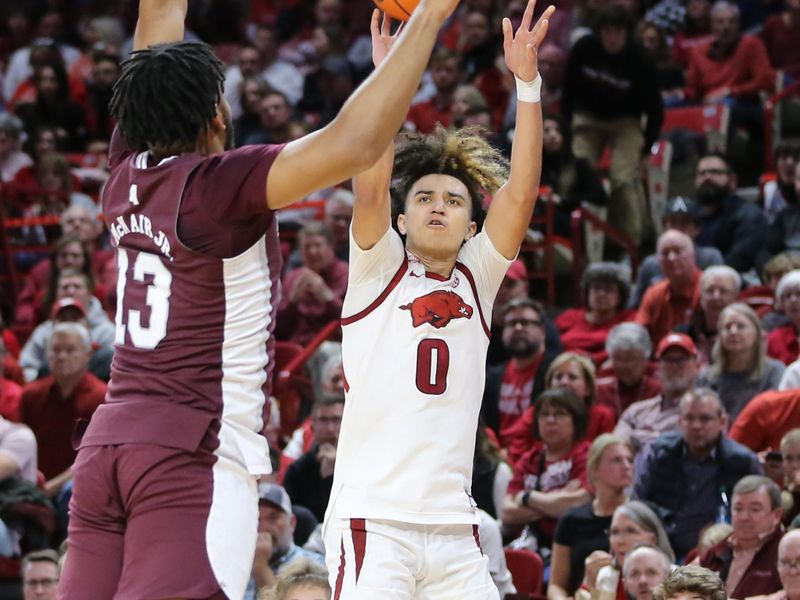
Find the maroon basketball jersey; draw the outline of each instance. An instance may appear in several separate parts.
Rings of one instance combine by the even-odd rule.
[[[106,404],[95,415],[81,445],[151,443],[195,450],[209,431],[219,436],[221,452],[255,473],[269,472],[267,444],[260,434],[272,369],[274,314],[279,301],[280,256],[276,217],[267,208],[265,194],[267,173],[281,146],[252,146],[212,156],[184,154],[153,163],[146,153],[126,152],[117,133],[110,149],[112,172],[103,194],[103,209],[117,255],[116,347]],[[197,249],[223,247],[255,231],[252,242],[235,255],[227,257]],[[207,230],[208,245],[195,238],[190,249],[178,232]]]

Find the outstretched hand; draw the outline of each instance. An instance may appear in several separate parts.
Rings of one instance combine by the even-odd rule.
[[[372,54],[373,62],[376,68],[382,63],[397,40],[403,28],[402,22],[393,35],[391,32],[392,22],[392,18],[377,9],[374,9],[371,22]]]
[[[510,18],[504,18],[502,23],[503,33],[503,45],[506,65],[515,76],[524,81],[533,81],[538,76],[538,63],[537,52],[547,33],[550,17],[555,11],[555,6],[549,6],[544,12],[532,29],[530,28],[533,16],[536,0],[529,0],[523,15],[520,26],[514,34]]]

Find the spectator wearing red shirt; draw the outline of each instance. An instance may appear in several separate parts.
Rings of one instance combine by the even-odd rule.
[[[768,355],[788,365],[797,360],[800,353],[800,344],[798,340],[798,331],[800,331],[800,270],[793,270],[783,276],[777,286],[775,308],[785,314],[790,322],[771,331],[767,337],[767,351]]]
[[[660,379],[647,371],[649,359],[652,352],[652,344],[647,330],[637,323],[628,322],[619,324],[610,330],[606,342],[606,348],[611,364],[611,373],[597,379],[596,404],[611,407],[616,418],[634,402],[657,396],[661,391]]]
[[[71,470],[76,454],[72,444],[72,435],[75,424],[79,419],[90,419],[96,408],[103,403],[107,386],[87,371],[91,352],[91,344],[88,331],[82,325],[75,323],[61,323],[55,326],[48,348],[48,363],[52,375],[26,385],[23,391],[20,407],[21,420],[32,429],[36,437],[39,451],[38,466],[46,478],[45,491],[49,496],[55,496],[72,477]]]
[[[772,65],[775,69],[779,69],[794,77],[800,76],[800,45],[798,41],[800,37],[800,0],[785,0],[786,10],[780,13],[771,15],[766,18],[761,34],[764,42]]]
[[[653,285],[646,291],[635,320],[647,329],[653,343],[657,344],[678,325],[689,322],[694,311],[699,304],[701,272],[696,268],[694,246],[690,237],[676,230],[667,230],[659,237],[657,245],[657,256],[665,279]]]
[[[19,407],[22,391],[22,387],[15,382],[6,378],[2,370],[0,370],[0,416],[10,421],[19,422]],[[0,336],[0,365],[4,362],[6,354],[6,344]]]
[[[594,363],[584,355],[570,352],[565,352],[556,357],[551,364],[545,376],[545,389],[558,388],[569,388],[582,399],[587,408],[588,420],[586,440],[591,442],[599,435],[613,430],[616,421],[613,410],[607,406],[600,406],[595,403],[595,394],[596,388]],[[525,411],[520,419],[508,430],[509,444],[507,449],[510,462],[514,463],[537,442],[532,435],[532,429],[535,419],[535,407],[532,406]]]
[[[800,427],[800,389],[788,389],[783,391],[768,391],[758,395],[748,403],[733,423],[729,433],[731,438],[757,452],[770,449],[775,450],[779,449],[783,436],[792,429]]]
[[[545,350],[544,308],[538,303],[526,297],[510,301],[501,312],[503,321],[502,338],[504,346],[511,357],[508,362],[488,368],[482,406],[482,414],[485,424],[495,432],[502,448],[507,446],[513,441],[509,432],[545,387],[545,374],[556,355]]]
[[[278,311],[275,334],[278,339],[289,340],[302,344],[308,343],[319,330],[330,321],[340,318],[344,295],[347,287],[348,271],[347,263],[336,258],[333,246],[332,234],[325,224],[318,222],[311,222],[302,229],[299,235],[299,244],[304,265],[287,273],[282,281],[284,291]]]
[[[686,4],[685,19],[682,27],[676,32],[673,40],[672,53],[673,61],[685,69],[688,65],[691,53],[694,48],[712,42],[713,38],[711,34],[710,21],[711,0],[688,0]]]
[[[775,73],[770,64],[766,49],[761,39],[751,35],[741,34],[739,9],[735,4],[718,0],[712,9],[711,18],[712,41],[693,50],[690,57],[685,90],[685,99],[709,105],[725,103],[731,107],[731,127],[742,125],[753,125],[756,112],[761,110],[758,94],[762,91],[770,92],[774,89]]]
[[[584,272],[582,282],[583,298],[585,308],[565,310],[554,322],[559,330],[562,343],[565,350],[586,353],[592,358],[596,366],[600,366],[608,357],[605,348],[606,338],[612,327],[624,321],[633,319],[636,313],[626,309],[630,288],[630,279],[628,273],[615,263],[596,263],[588,266]]]
[[[435,52],[431,59],[431,71],[436,93],[430,100],[412,105],[407,116],[406,128],[425,134],[432,133],[437,123],[449,128],[451,121],[451,108],[455,89],[462,82],[463,74],[460,66],[458,54],[443,48]]]
[[[540,547],[550,547],[557,518],[569,508],[585,503],[591,498],[588,488],[586,465],[589,443],[582,439],[588,423],[588,414],[586,405],[571,389],[550,389],[538,397],[534,406],[537,416],[532,426],[533,437],[540,442],[522,456],[514,465],[514,475],[509,485],[504,503],[502,520],[505,528],[512,532],[527,524],[531,524],[531,532],[536,537]]]

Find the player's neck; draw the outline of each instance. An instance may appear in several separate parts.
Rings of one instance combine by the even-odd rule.
[[[449,278],[455,265],[456,260],[456,256],[445,258],[434,257],[410,246],[408,249],[423,265],[427,273],[431,273],[439,275],[443,277]]]

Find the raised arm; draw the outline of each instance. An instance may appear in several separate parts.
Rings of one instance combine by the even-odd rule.
[[[151,45],[181,41],[184,37],[184,24],[188,8],[188,0],[139,0],[139,14],[135,31],[133,49],[138,50],[146,48]]]
[[[386,59],[354,93],[345,104],[335,119],[324,129],[289,143],[276,158],[267,181],[267,203],[270,208],[279,208],[305,196],[313,191],[339,183],[372,166],[382,155],[402,124],[426,66],[440,27],[458,4],[459,0],[422,0]]]
[[[503,19],[504,49],[506,64],[518,80],[518,90],[515,135],[512,148],[510,177],[507,182],[497,191],[490,206],[484,227],[497,250],[508,259],[515,258],[529,225],[532,212],[537,198],[541,168],[542,142],[542,115],[540,102],[528,97],[520,97],[520,90],[526,88],[525,83],[533,83],[538,77],[537,51],[545,37],[548,27],[548,20],[555,10],[552,6],[548,7],[534,27],[530,29],[536,0],[529,0],[520,27],[514,35],[509,18]]]
[[[367,251],[377,243],[390,227],[391,213],[390,188],[394,157],[394,145],[393,141],[388,144],[378,161],[368,169],[360,173],[353,178],[354,201],[352,227],[353,237],[359,248]],[[371,26],[372,48],[373,62],[377,68],[385,59],[399,35],[400,29],[393,36],[391,32],[391,19],[384,15],[382,23],[378,24],[379,12],[374,10]]]

